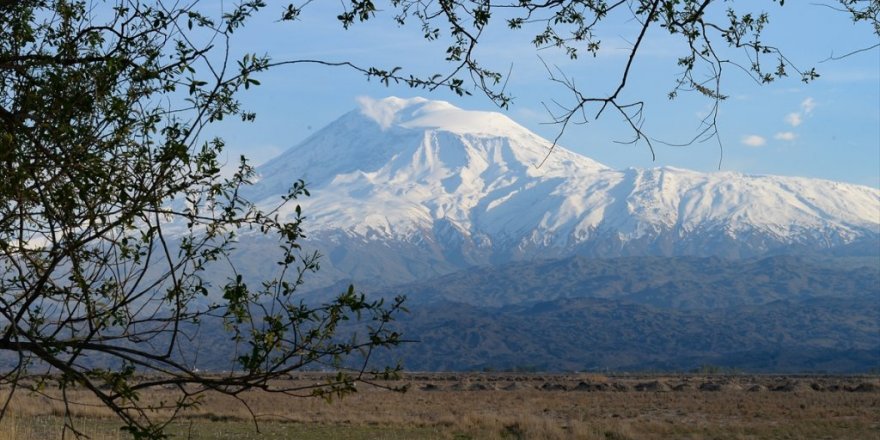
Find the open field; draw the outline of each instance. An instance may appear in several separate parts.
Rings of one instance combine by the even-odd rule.
[[[228,397],[208,393],[200,407],[189,410],[171,428],[174,438],[210,439],[285,438],[328,439],[569,439],[641,439],[645,438],[728,439],[768,438],[865,439],[880,438],[880,378],[873,376],[850,377],[798,376],[659,376],[554,375],[501,373],[471,374],[410,374],[398,383],[410,386],[405,394],[367,386],[360,387],[357,393],[331,403],[315,398],[298,398],[252,393],[244,396],[260,423],[258,433],[246,407]],[[0,440],[61,438],[63,405],[49,397],[17,392],[9,414],[0,424]],[[98,406],[72,405],[76,426],[94,439],[126,439],[118,430],[119,422]],[[306,374],[290,379],[303,383],[321,382],[320,376]],[[70,394],[74,400],[93,405],[87,393],[77,390]],[[143,398],[160,400],[172,397],[161,390]]]

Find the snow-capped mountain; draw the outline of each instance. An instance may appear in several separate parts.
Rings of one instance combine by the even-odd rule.
[[[820,252],[856,248],[873,249],[880,238],[880,191],[874,188],[815,179],[748,175],[733,172],[703,173],[674,168],[615,170],[558,146],[551,152],[551,143],[499,113],[462,110],[444,101],[390,98],[379,100],[361,99],[361,105],[257,170],[261,178],[248,195],[254,200],[275,200],[299,177],[305,180],[313,197],[301,201],[311,242],[327,256],[323,264],[335,278],[377,277],[388,282],[405,281],[477,264],[577,254],[599,256],[640,255],[717,255],[731,257],[793,252]]]

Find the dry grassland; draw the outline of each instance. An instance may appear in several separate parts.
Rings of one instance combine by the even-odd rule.
[[[357,393],[329,403],[324,400],[252,393],[245,396],[260,425],[258,433],[246,407],[228,397],[207,393],[200,407],[187,411],[172,429],[175,438],[212,439],[218,438],[398,439],[631,439],[672,438],[689,439],[880,439],[880,380],[876,377],[836,377],[674,376],[610,377],[591,375],[560,376],[498,374],[411,374],[398,384],[408,384],[409,392],[400,393],[364,386]],[[0,424],[0,440],[61,438],[62,403],[50,397],[18,392],[9,414]],[[115,420],[84,391],[74,391],[70,397],[85,404],[72,406],[76,425],[93,439],[124,439]],[[311,374],[292,379],[302,383],[318,383],[321,378]],[[166,401],[172,396],[160,391],[143,398]]]

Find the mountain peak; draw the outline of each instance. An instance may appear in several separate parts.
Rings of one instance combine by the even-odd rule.
[[[407,99],[395,97],[380,99],[361,97],[355,110],[349,112],[273,160],[259,168],[260,183],[250,191],[259,198],[275,195],[286,190],[294,178],[304,178],[314,190],[338,180],[366,178],[392,182],[415,179],[454,179],[445,181],[477,182],[476,186],[488,190],[496,182],[506,182],[505,186],[529,176],[561,177],[588,170],[596,171],[606,169],[603,165],[558,146],[553,150],[552,144],[502,114],[495,112],[463,110],[447,102],[416,97]]]
[[[461,134],[477,134],[497,136],[508,136],[512,133],[528,131],[503,114],[492,112],[463,110],[445,101],[433,100],[417,97],[405,99],[391,96],[381,99],[358,97],[359,113],[379,125],[383,131],[395,126],[407,129],[434,129]]]
[[[867,187],[813,179],[770,176],[751,176],[730,172],[709,174],[673,168],[614,170],[543,139],[499,113],[462,110],[442,100],[390,98],[380,99],[361,98],[357,107],[258,169],[260,180],[243,195],[262,204],[274,204],[296,178],[305,179],[314,197],[298,201],[309,217],[310,243],[328,257],[322,265],[333,281],[351,278],[406,281],[474,265],[526,259],[569,256],[682,255],[737,257],[787,253],[830,253],[875,256],[880,232],[880,191]],[[277,211],[285,219],[296,215],[294,204]]]
[[[385,130],[400,122],[401,114],[408,109],[415,107],[419,107],[429,102],[427,99],[420,97],[405,99],[392,96],[382,99],[375,99],[363,96],[357,98],[359,112],[364,116],[372,120]]]

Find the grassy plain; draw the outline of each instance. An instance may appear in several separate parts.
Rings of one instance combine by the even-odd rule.
[[[409,374],[399,383],[410,386],[405,394],[362,385],[357,393],[331,402],[313,398],[293,398],[254,392],[243,396],[257,418],[259,433],[248,410],[240,403],[220,394],[206,394],[201,406],[186,411],[171,427],[172,438],[189,439],[628,439],[674,438],[687,439],[869,439],[880,438],[880,379],[873,377],[697,376],[639,376],[488,374]],[[8,415],[0,423],[0,440],[61,439],[64,407],[53,395],[35,395],[19,391],[15,396]],[[74,391],[69,397],[82,404],[71,406],[76,427],[95,440],[127,439],[118,429],[120,423],[83,391]],[[318,383],[322,378],[313,374],[290,379],[302,383]],[[169,400],[170,392],[158,391],[144,398]]]

